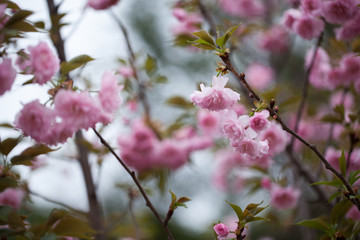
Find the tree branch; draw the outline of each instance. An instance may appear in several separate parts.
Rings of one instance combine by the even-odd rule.
[[[100,205],[98,201],[96,192],[88,160],[88,150],[83,143],[84,139],[80,129],[75,135],[75,141],[77,146],[78,152],[78,159],[81,166],[84,177],[86,187],[87,191],[87,196],[89,204],[89,220],[92,228],[98,232],[95,237],[96,240],[105,240],[105,235],[103,231],[103,217]],[[59,25],[57,21],[54,21],[55,17],[53,17],[58,15],[58,11],[59,5],[55,6],[54,0],[47,0],[48,9],[50,18],[52,23],[51,32],[51,38],[59,56],[61,62],[66,62],[66,57],[64,45],[64,41],[61,34]],[[68,76],[68,80],[70,80]]]
[[[278,122],[279,122],[283,129],[297,139],[314,152],[323,163],[328,170],[335,174],[337,178],[341,180],[345,187],[348,192],[346,195],[359,210],[360,212],[360,200],[357,198],[355,198],[357,195],[345,178],[344,176],[331,166],[329,162],[325,158],[319,151],[316,146],[307,141],[300,136],[286,125],[276,111],[268,106],[266,109],[269,111],[271,116]],[[220,55],[220,56],[228,70],[233,73],[237,80],[243,84],[253,96],[257,101],[263,101],[253,90],[247,83],[245,79],[245,74],[243,73],[239,74],[233,66],[230,60],[228,52]]]
[[[174,238],[170,230],[163,220],[162,219],[150,200],[147,195],[144,189],[136,176],[135,172],[130,169],[120,157],[116,154],[114,150],[110,145],[101,135],[94,127],[93,130],[100,140],[103,145],[107,148],[118,161],[126,171],[131,177],[135,183],[144,199],[146,203],[146,206],[150,208],[150,209],[161,224],[166,233],[168,237],[168,240],[174,240]]]

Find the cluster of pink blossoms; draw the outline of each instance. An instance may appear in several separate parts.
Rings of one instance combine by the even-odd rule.
[[[334,24],[342,24],[342,27],[335,30],[336,36],[338,39],[347,40],[351,39],[360,34],[360,25],[359,27],[360,12],[355,5],[359,4],[354,0],[329,0],[325,1],[319,0],[302,0],[301,2],[300,9],[289,9],[284,14],[284,24],[296,33],[303,38],[308,40],[319,37],[325,26],[324,22],[319,18],[322,17],[328,22]]]
[[[220,0],[220,5],[224,12],[230,15],[243,18],[251,18],[256,17],[263,16],[266,10],[264,3],[260,0]]]
[[[157,168],[169,168],[175,170],[187,163],[190,153],[194,151],[207,148],[213,145],[212,139],[205,136],[198,136],[193,128],[187,128],[181,129],[174,133],[174,137],[160,140],[148,126],[141,120],[138,120],[133,123],[131,134],[118,136],[118,143],[121,150],[120,155],[127,165],[140,171]]]
[[[204,84],[200,84],[201,91],[196,91],[190,96],[193,103],[204,109],[214,111],[218,111],[230,108],[240,100],[240,95],[229,88],[225,88],[226,82],[227,84],[228,78],[226,77],[219,77],[213,76],[212,83],[211,87],[205,87]]]
[[[203,20],[203,19],[200,14],[194,13],[190,13],[185,10],[185,9],[178,7],[177,7],[173,9],[173,15],[178,21],[178,25],[174,26],[172,30],[174,35],[191,35],[191,33],[197,31],[200,27]]]
[[[43,105],[37,100],[31,102],[24,105],[23,109],[17,114],[15,121],[15,127],[21,129],[25,135],[31,136],[34,140],[50,145],[54,145],[65,142],[75,132],[80,129],[87,129],[91,127],[95,127],[95,124],[99,122],[106,124],[110,123],[113,119],[114,111],[119,107],[121,100],[119,93],[122,87],[117,85],[117,77],[111,73],[105,72],[102,78],[102,82],[101,89],[97,97],[91,97],[87,91],[79,93],[69,90],[59,90],[56,95],[54,101],[54,110]]]
[[[29,57],[19,56],[16,62],[21,71],[26,74],[34,74],[34,82],[42,85],[49,81],[60,69],[60,61],[58,57],[54,53],[45,42],[41,42],[37,45],[28,48],[29,53]]]
[[[107,9],[115,5],[120,1],[118,0],[88,0],[88,1],[87,5],[92,8],[96,10],[102,10]]]
[[[6,188],[4,191],[0,192],[0,206],[4,205],[12,207],[16,209],[19,209],[21,205],[22,201],[24,197],[24,193],[21,189],[13,188]]]
[[[317,52],[315,59],[314,64],[309,77],[310,83],[315,87],[321,89],[327,89],[332,90],[340,86],[347,87],[351,86],[353,84],[357,92],[360,93],[360,58],[354,53],[350,53],[343,55],[339,62],[337,66],[332,66],[328,55],[324,49],[320,47]],[[308,67],[310,66],[312,57],[314,53],[313,49],[307,53],[306,57],[305,66]]]

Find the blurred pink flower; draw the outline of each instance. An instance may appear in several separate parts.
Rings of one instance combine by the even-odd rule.
[[[111,118],[109,122],[112,121],[112,117],[113,113],[117,110],[120,105],[122,101],[122,100],[119,95],[120,90],[124,87],[123,86],[119,86],[117,82],[117,76],[112,73],[108,72],[105,72],[102,78],[101,89],[99,93],[99,97],[102,108],[105,112],[110,114]]]
[[[254,17],[263,16],[266,10],[264,5],[262,1],[258,0],[220,0],[220,5],[224,12],[230,15],[243,18],[250,18]]]
[[[69,128],[76,129],[80,129],[82,128],[87,129],[91,127],[94,127],[97,122],[107,121],[98,103],[91,97],[87,91],[84,91],[80,93],[68,90],[60,90],[56,95],[54,100],[55,110],[56,114],[62,118],[64,124],[67,124]]]
[[[216,135],[220,133],[220,120],[221,116],[220,116],[219,112],[213,112],[204,110],[200,110],[197,115],[197,120],[198,126],[204,134],[209,135]]]
[[[24,195],[23,191],[19,189],[11,188],[7,188],[2,192],[0,194],[0,205],[6,205],[12,207],[16,209],[19,209],[21,205]]]
[[[301,2],[301,6],[302,10],[306,13],[309,13],[315,16],[320,16],[322,12],[322,0],[302,0]]]
[[[351,219],[353,219],[355,221],[360,221],[360,212],[356,206],[354,205],[352,205],[352,206],[348,211],[346,214],[346,218]]]
[[[13,66],[12,67],[12,63],[11,59],[7,58],[3,58],[2,61],[2,63],[0,63],[0,96],[4,94],[6,91],[10,90],[13,84],[16,77],[17,73]]]
[[[178,141],[171,139],[165,139],[157,144],[156,154],[155,156],[157,165],[161,167],[167,167],[174,170],[177,169],[182,166],[187,162],[188,157],[187,153],[183,147]]]
[[[325,26],[324,22],[320,19],[313,16],[309,14],[303,14],[301,17],[296,20],[293,24],[293,31],[303,38],[303,39],[310,40],[314,38],[319,37],[322,32],[323,31]]]
[[[282,128],[280,125],[274,122],[270,122],[270,123],[269,127],[260,133],[259,139],[263,140],[267,140],[269,147],[268,155],[273,156],[280,153],[284,151],[288,142],[289,139],[287,134]]]
[[[328,79],[328,75],[331,70],[330,60],[328,55],[324,49],[320,47],[317,49],[317,53],[309,76],[309,80],[312,85],[316,88],[323,89],[333,89],[334,87],[333,85],[329,83]],[[306,52],[305,63],[306,68],[309,68],[310,64],[311,64],[314,52],[314,48],[311,49]]]
[[[272,68],[268,66],[263,65],[259,63],[251,63],[253,64],[249,65],[245,71],[246,73],[246,79],[251,86],[257,89],[262,90],[263,90],[269,86],[274,78],[275,74]]]
[[[122,66],[118,68],[118,71],[120,75],[126,78],[134,77],[135,75],[134,69],[132,67],[126,66]]]
[[[225,88],[226,82],[227,84],[228,78],[226,77],[219,77],[213,76],[212,81],[212,87],[205,87],[204,84],[200,84],[201,91],[196,91],[191,95],[191,99],[193,103],[204,109],[215,111],[219,111],[228,108],[232,107],[240,99],[240,95],[229,88]]]
[[[34,82],[39,83],[40,85],[44,84],[48,81],[59,71],[60,67],[60,61],[59,59],[48,46],[45,42],[40,42],[38,45],[28,48],[30,57],[31,69],[34,74],[35,78]]]
[[[330,23],[340,24],[346,21],[351,19],[355,14],[357,10],[356,7],[356,2],[352,0],[331,0],[327,1],[324,1],[323,4],[322,13],[325,19]]]
[[[271,205],[278,210],[289,209],[296,207],[300,195],[300,191],[291,187],[286,187],[286,188],[273,184],[271,188]]]
[[[103,10],[112,7],[112,6],[117,4],[119,0],[88,0],[88,6],[89,6],[94,9],[99,10]]]
[[[272,182],[270,178],[268,177],[263,177],[261,180],[261,187],[265,189],[270,190],[272,185]]]
[[[282,20],[282,22],[287,28],[292,30],[293,28],[294,22],[301,17],[302,13],[300,10],[296,9],[289,9],[285,11]]]
[[[359,25],[360,19],[360,12],[357,12],[356,16],[351,18],[351,19],[344,23],[341,27],[334,30],[336,35],[336,38],[339,40],[350,40],[360,35],[360,23]]]
[[[289,34],[283,26],[279,25],[275,25],[266,31],[261,34],[259,40],[259,47],[263,49],[271,52],[275,54],[281,54],[287,51],[288,50],[289,42]]]
[[[51,127],[55,120],[55,116],[54,112],[50,109],[41,104],[37,99],[32,102],[25,104],[23,108],[16,116],[14,124],[16,128],[21,129],[24,134],[34,139],[39,142],[43,142],[46,137],[50,134]]]

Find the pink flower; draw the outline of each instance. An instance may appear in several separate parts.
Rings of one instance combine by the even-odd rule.
[[[250,120],[249,125],[254,131],[259,132],[263,130],[268,127],[270,123],[267,118],[270,116],[269,112],[266,110],[264,110],[260,112],[255,112],[254,116],[250,117]]]
[[[322,10],[324,18],[330,23],[340,24],[352,18],[356,12],[356,6],[355,1],[351,0],[330,0],[328,1],[324,1]]]
[[[241,116],[240,115],[239,119],[234,111],[231,111],[225,115],[224,116],[222,121],[221,124],[222,131],[225,136],[232,142],[241,142],[244,137],[245,131],[245,127],[248,125],[249,121],[249,117],[245,115]]]
[[[269,155],[273,156],[280,153],[284,151],[288,142],[288,136],[286,132],[282,129],[280,125],[274,122],[271,122],[269,127],[260,133],[259,139],[263,140],[267,140],[269,147]]]
[[[204,134],[210,135],[214,135],[219,134],[220,126],[220,116],[218,112],[212,112],[204,110],[202,110],[198,112],[197,116],[197,120],[199,128],[201,129]]]
[[[261,1],[257,0],[220,0],[220,5],[223,10],[228,14],[234,16],[244,18],[249,18],[254,17],[263,16],[265,12],[265,7]]]
[[[360,13],[357,13],[357,15],[346,22],[341,27],[334,30],[335,31],[336,37],[339,40],[350,40],[354,38],[359,35],[360,35],[360,23],[359,25],[360,19]]]
[[[183,8],[174,8],[172,12],[173,16],[174,16],[180,21],[185,21],[186,18],[188,14]]]
[[[353,82],[356,80],[360,80],[360,57],[350,53],[343,56],[340,62],[340,69],[342,70],[344,79],[342,80],[345,82]]]
[[[55,116],[54,112],[50,109],[42,105],[38,100],[35,100],[26,104],[23,108],[16,116],[15,123],[15,127],[21,129],[24,134],[29,136],[39,142],[43,142],[44,138],[48,136],[52,125],[55,121]]]
[[[305,13],[309,13],[315,16],[319,16],[321,14],[322,8],[322,0],[302,0],[301,5],[302,9]]]
[[[275,208],[279,210],[288,209],[296,207],[300,195],[300,191],[291,187],[284,188],[280,186],[274,184],[271,189],[271,205]]]
[[[257,89],[262,90],[268,87],[273,79],[275,74],[272,68],[268,66],[263,65],[259,63],[251,63],[253,64],[249,65],[245,71],[246,73],[246,79],[251,86]]]
[[[16,209],[19,209],[21,205],[24,195],[23,191],[19,189],[11,188],[7,188],[2,192],[0,194],[0,205],[6,205],[12,207]]]
[[[346,218],[351,219],[353,219],[355,221],[360,221],[360,212],[356,206],[354,205],[352,205],[352,206],[348,211],[346,214]]]
[[[157,145],[156,161],[159,165],[160,166],[167,167],[171,169],[177,169],[182,166],[187,162],[188,157],[187,153],[183,147],[178,143],[180,142],[170,139],[166,139],[162,141]]]
[[[42,42],[41,42],[36,46],[27,48],[29,49],[30,55],[31,69],[33,72],[35,77],[35,81],[33,81],[40,84],[40,85],[44,84],[51,79],[60,68],[59,60],[57,56],[53,53],[46,43]]]
[[[301,37],[307,40],[310,40],[314,38],[319,37],[323,30],[325,25],[323,21],[313,16],[308,14],[304,14],[294,22],[293,27],[294,32],[298,34]]]
[[[16,77],[16,71],[12,65],[11,59],[7,58],[3,58],[3,60],[1,64],[0,65],[0,96],[4,94],[6,91],[10,90],[14,81]]]
[[[105,72],[103,75],[102,80],[101,89],[99,93],[99,97],[102,108],[108,113],[113,113],[118,108],[122,101],[119,95],[119,91],[124,87],[117,84],[117,77],[113,74],[109,72]]]
[[[193,32],[198,30],[203,20],[201,16],[199,14],[195,13],[189,13],[183,9],[181,8],[175,8],[173,11],[173,15],[179,20],[178,24],[174,26],[172,30],[174,35],[190,35],[192,31]]]
[[[259,141],[251,138],[245,137],[245,138],[234,146],[235,145],[232,145],[235,149],[238,152],[242,154],[247,157],[252,158],[250,159],[260,158],[267,154],[268,154],[269,146],[267,141]]]
[[[112,6],[117,4],[119,0],[88,0],[88,6],[89,6],[94,9],[99,10],[103,10],[112,7]]]
[[[259,43],[260,48],[271,52],[275,54],[281,54],[287,51],[288,50],[289,42],[289,35],[285,28],[284,27],[280,25],[274,25],[273,27],[266,31],[260,36]]]
[[[75,92],[66,90],[60,90],[56,95],[54,100],[55,110],[56,114],[62,118],[65,124],[68,124],[69,128],[78,129],[82,128],[87,129],[91,127],[94,127],[97,122],[106,121],[106,123],[108,119],[104,119],[104,115],[101,110],[100,106],[96,103],[94,99],[90,97],[89,93],[85,91],[80,93]]]
[[[270,178],[268,177],[263,177],[261,180],[261,187],[265,189],[270,190],[272,185],[272,182]]]
[[[226,82],[227,84],[228,78],[226,77],[219,77],[213,76],[212,81],[212,87],[206,87],[202,84],[200,84],[201,91],[196,91],[191,95],[191,99],[193,103],[199,106],[204,109],[207,109],[213,111],[218,111],[223,110],[232,106],[240,99],[240,95],[229,88],[225,88]]]
[[[229,233],[228,227],[224,224],[223,223],[219,223],[219,224],[214,225],[213,230],[214,228],[215,233],[220,237],[226,237]]]
[[[119,74],[126,78],[134,77],[135,73],[133,68],[128,66],[120,66],[118,70]]]
[[[328,82],[328,74],[331,70],[330,60],[328,55],[324,49],[320,47],[317,50],[313,65],[310,74],[309,78],[310,82],[315,88],[324,89],[332,89],[334,86]],[[307,52],[305,59],[305,65],[308,69],[312,61],[314,53],[314,47]]]
[[[6,23],[10,18],[6,13],[7,4],[6,3],[4,4],[0,4],[0,30],[2,30],[2,29],[5,25]]]
[[[152,168],[156,165],[156,152],[155,152],[158,141],[155,135],[150,128],[145,125],[142,120],[137,120],[132,126],[132,133],[129,135],[120,135],[118,138],[118,143],[120,147],[120,155],[127,165],[139,171],[141,171]]]
[[[301,17],[302,13],[300,10],[296,9],[288,9],[288,10],[284,12],[283,18],[282,21],[285,26],[290,29],[293,29],[294,22]]]

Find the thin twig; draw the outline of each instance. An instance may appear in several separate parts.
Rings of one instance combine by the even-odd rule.
[[[95,133],[99,138],[101,142],[112,154],[118,161],[126,171],[131,177],[135,183],[144,199],[146,203],[146,206],[150,208],[150,209],[161,224],[167,235],[169,240],[173,240],[174,238],[170,230],[167,225],[164,224],[164,222],[157,211],[148,197],[144,189],[138,179],[134,171],[132,171],[118,155],[110,145],[101,135],[94,127],[93,130]]]
[[[314,66],[318,50],[320,47],[323,40],[324,32],[322,32],[319,37],[317,41],[309,67],[308,67],[306,72],[305,79],[302,91],[302,96],[301,101],[298,108],[295,125],[294,128],[294,132],[298,132],[298,130],[300,123],[305,107],[308,94],[309,84],[309,80],[311,72]],[[292,137],[289,145],[291,150],[293,147],[295,138],[293,137]]]
[[[151,120],[151,110],[150,105],[147,98],[146,91],[146,87],[144,83],[139,77],[136,67],[136,57],[133,50],[128,33],[128,32],[125,26],[122,22],[114,13],[110,11],[110,14],[114,20],[117,24],[121,31],[124,36],[129,56],[129,62],[132,69],[134,73],[134,77],[138,86],[138,96],[141,103],[143,105],[145,117],[145,121],[148,125],[153,131],[160,140],[161,136],[154,125],[153,124]]]
[[[71,206],[61,202],[51,199],[40,194],[32,191],[30,190],[27,191],[30,193],[30,194],[40,198],[48,202],[53,203],[57,205],[61,206],[70,210],[74,212],[76,212],[83,213],[83,212],[72,207]]]
[[[317,147],[304,139],[286,125],[277,112],[272,108],[269,107],[265,108],[269,111],[271,116],[279,122],[282,127],[285,131],[289,133],[313,151],[323,163],[327,169],[336,175],[336,177],[340,179],[348,192],[346,195],[359,210],[360,212],[360,200],[357,198],[355,198],[357,195],[343,175],[336,170],[331,165],[320,152]],[[220,55],[220,56],[228,70],[233,73],[237,80],[243,84],[253,96],[257,101],[263,101],[253,90],[247,83],[245,79],[245,74],[243,73],[239,74],[235,69],[232,64],[229,58],[229,53],[225,53]]]
[[[129,200],[129,209],[132,220],[135,228],[136,238],[136,239],[140,240],[140,233],[139,228],[134,211],[133,207],[133,203],[135,198],[135,193],[130,187],[128,192]]]

